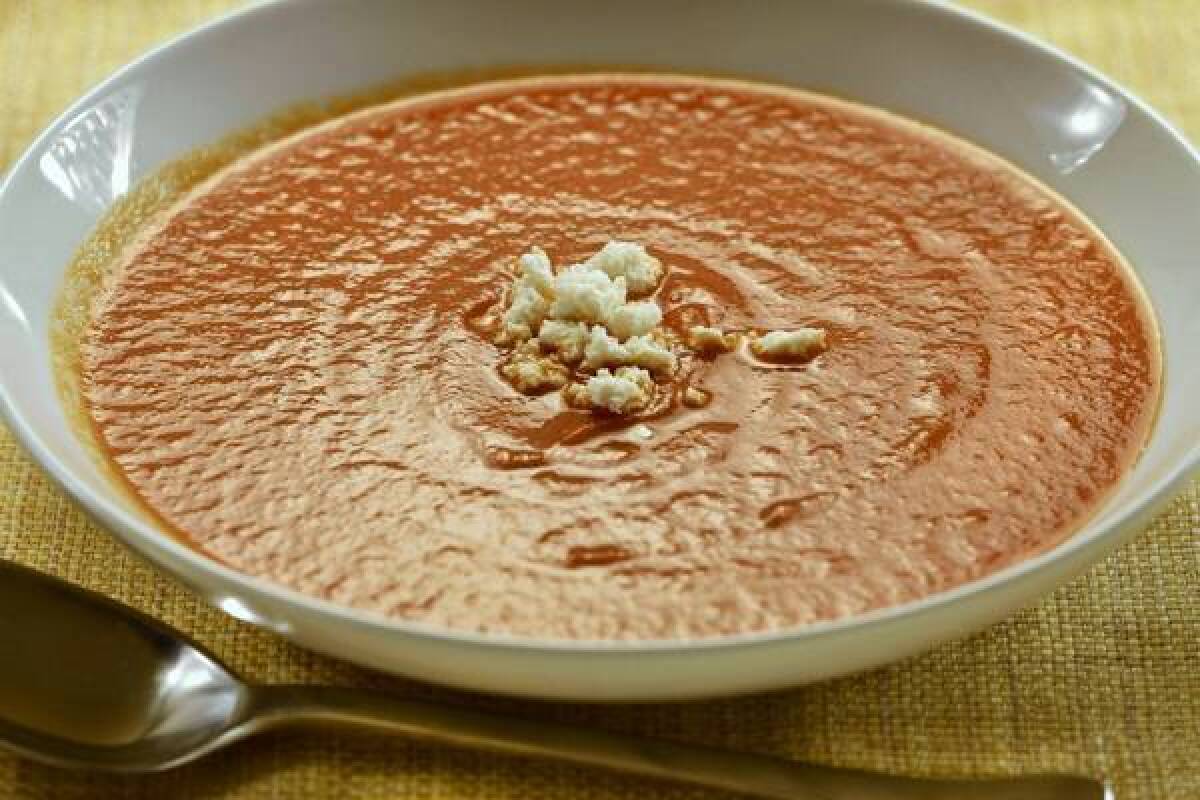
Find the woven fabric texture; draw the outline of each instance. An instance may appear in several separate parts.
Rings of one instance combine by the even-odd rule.
[[[524,714],[842,765],[913,774],[963,775],[1066,771],[1110,778],[1123,800],[1200,798],[1200,483],[1192,485],[1135,541],[1037,605],[973,637],[888,668],[803,689],[743,699],[669,706],[597,707],[472,697],[381,675],[306,652],[208,607],[133,557],[67,502],[0,427],[0,556],[48,571],[131,604],[190,633],[246,676],[257,681],[306,681],[385,688],[402,694],[461,702]],[[57,771],[0,754],[0,800],[15,798],[413,798],[556,798],[611,800],[655,794],[662,800],[717,798],[718,794],[572,768],[432,747],[402,740],[327,732],[266,736],[172,773],[126,779]],[[0,0],[0,169],[12,162],[43,126],[80,93],[147,48],[236,5],[224,0]],[[1057,44],[1131,87],[1197,139],[1200,135],[1200,2],[1190,0],[973,0],[969,5]]]

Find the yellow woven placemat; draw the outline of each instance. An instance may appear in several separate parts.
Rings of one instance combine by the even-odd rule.
[[[587,707],[471,698],[368,672],[306,652],[214,611],[130,556],[58,494],[0,427],[0,555],[57,574],[130,603],[195,635],[246,676],[260,681],[314,681],[387,688],[397,692],[483,704],[507,710],[836,764],[919,774],[1019,773],[1057,769],[1109,777],[1122,798],[1200,798],[1200,609],[1194,598],[1200,578],[1200,484],[1194,484],[1138,539],[1045,601],[980,635],[895,666],[797,691],[733,701],[657,707]],[[636,798],[653,791],[659,798],[717,798],[712,794],[550,764],[530,763],[373,737],[326,732],[265,737],[170,774],[136,779],[59,772],[0,754],[0,798],[433,798]],[[83,90],[153,44],[235,5],[227,0],[0,0],[0,168],[16,157],[38,130]],[[972,0],[971,5],[1057,43],[1123,81],[1200,139],[1200,3],[1195,0]]]

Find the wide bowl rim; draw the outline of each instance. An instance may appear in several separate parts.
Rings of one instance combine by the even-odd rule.
[[[852,630],[864,630],[920,616],[967,599],[1002,590],[1006,585],[1044,571],[1081,550],[1110,541],[1142,513],[1163,506],[1200,467],[1200,440],[1192,445],[1165,474],[1117,509],[1106,509],[1104,524],[1096,527],[1096,517],[1049,550],[956,587],[907,602],[843,618],[778,629],[690,639],[560,639],[458,630],[428,623],[392,619],[381,614],[330,602],[234,569],[190,547],[122,508],[111,497],[92,490],[64,464],[19,413],[8,387],[12,377],[0,372],[0,415],[19,444],[76,504],[100,523],[109,535],[193,589],[193,572],[251,594],[267,596],[299,611],[394,638],[415,637],[493,649],[506,648],[553,655],[667,653],[736,649],[834,636]],[[150,69],[173,50],[192,45],[251,18],[318,4],[318,0],[260,0],[246,7],[225,14],[163,42],[128,63],[91,88],[48,124],[15,161],[0,183],[0,198],[11,192],[18,175],[27,169],[46,143],[79,114],[134,72]],[[1200,166],[1200,153],[1174,125],[1134,93],[1068,53],[1029,34],[977,12],[939,0],[885,0],[890,3],[918,6],[930,13],[954,16],[991,34],[1061,62],[1117,96],[1161,130],[1195,164]],[[196,592],[210,602],[213,592],[207,589]],[[272,627],[269,621],[249,619],[252,623]]]

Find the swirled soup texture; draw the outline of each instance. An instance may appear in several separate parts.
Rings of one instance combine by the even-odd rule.
[[[1153,318],[1131,273],[1099,233],[1058,197],[1002,161],[948,135],[876,110],[786,88],[705,78],[608,74],[505,81],[410,98],[333,120],[238,160],[156,217],[118,259],[95,304],[80,356],[85,406],[109,458],[144,504],[194,547],[245,572],[348,606],[453,629],[558,638],[623,639],[700,637],[798,626],[909,601],[972,580],[1056,544],[1084,522],[1140,451],[1157,406],[1160,360]],[[523,396],[497,373],[502,356],[489,334],[516,256],[539,244],[560,264],[583,259],[613,238],[643,244],[667,269],[655,295],[668,329],[701,323],[744,331],[814,327],[827,331],[827,349],[806,363],[766,364],[741,351],[716,359],[684,357],[664,399],[645,413],[622,418],[567,406],[559,395]],[[711,398],[699,409],[681,401],[685,384]]]

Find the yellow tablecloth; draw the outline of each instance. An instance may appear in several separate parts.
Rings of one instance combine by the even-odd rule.
[[[133,558],[60,496],[0,427],[0,556],[47,570],[130,603],[195,635],[246,676],[261,681],[314,681],[386,688],[396,692],[482,704],[526,714],[773,753],[824,763],[920,774],[1024,773],[1051,769],[1111,778],[1121,798],[1200,798],[1200,518],[1200,484],[1194,484],[1138,539],[1037,606],[979,635],[890,668],[795,691],[741,700],[657,707],[588,707],[470,698],[369,672],[315,655],[216,612]],[[0,800],[11,798],[436,798],[634,798],[653,791],[661,798],[716,798],[715,794],[543,763],[531,763],[380,738],[324,732],[266,737],[170,774],[136,779],[53,771],[0,753]],[[152,45],[236,5],[228,0],[0,0],[0,168],[16,158],[39,129],[85,89]],[[1198,139],[1200,126],[1200,0],[974,0],[969,4],[1063,46],[1137,91]]]

